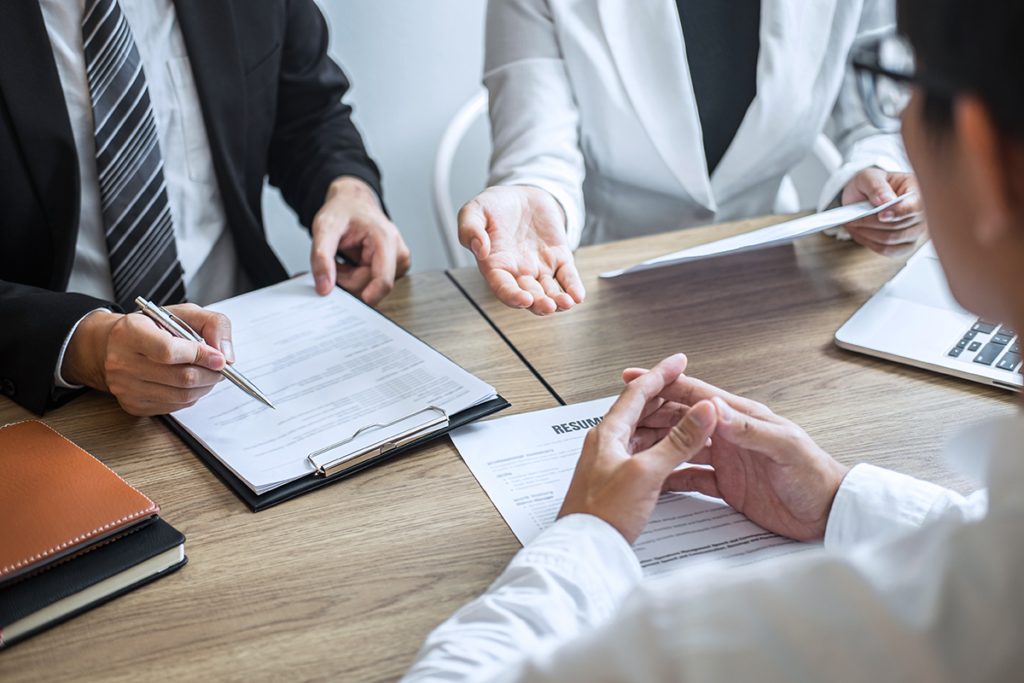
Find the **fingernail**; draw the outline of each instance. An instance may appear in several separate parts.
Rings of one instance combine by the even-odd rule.
[[[330,288],[330,284],[329,279],[326,275],[321,275],[316,277],[316,289],[321,292]]]
[[[891,210],[886,210],[881,213],[879,217],[881,222],[888,222],[892,221],[895,217],[895,212]]]
[[[687,419],[700,429],[705,428],[711,424],[713,420],[713,411],[709,410],[706,404],[699,403],[688,412]]]
[[[717,410],[720,422],[731,422],[734,416],[734,412],[731,408],[725,401],[716,396],[713,400]]]
[[[227,362],[232,363],[235,361],[235,357],[233,349],[233,345],[231,341],[227,340],[221,340],[220,345],[220,349],[224,356]]]
[[[895,200],[896,196],[890,192],[885,192],[880,195],[881,203],[887,203]]]
[[[475,257],[479,259],[480,255],[481,244],[479,239],[474,238],[471,242],[471,249]]]

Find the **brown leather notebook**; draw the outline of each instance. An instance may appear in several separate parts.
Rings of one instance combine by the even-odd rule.
[[[0,579],[1,586],[95,546],[140,525],[147,524],[157,517],[159,506],[128,484],[110,469],[67,439],[39,421],[27,421],[0,428]]]

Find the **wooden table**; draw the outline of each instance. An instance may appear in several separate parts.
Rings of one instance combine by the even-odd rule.
[[[427,633],[460,606],[483,591],[520,547],[447,438],[409,455],[257,514],[252,513],[156,419],[129,417],[111,397],[92,392],[42,418],[105,463],[162,506],[162,516],[186,535],[189,564],[175,573],[0,653],[0,681],[280,681],[284,680],[393,681],[404,672]],[[555,401],[448,280],[439,272],[402,279],[381,309],[394,320],[498,389],[514,406],[504,414],[555,406]],[[0,397],[0,425],[36,416]]]
[[[564,401],[571,403],[612,395],[621,391],[621,370],[630,366],[648,367],[674,352],[684,351],[690,360],[687,373],[764,403],[804,427],[818,443],[844,463],[873,462],[967,492],[976,487],[947,469],[940,455],[946,436],[968,423],[1014,411],[1012,393],[838,349],[832,335],[904,262],[878,256],[858,245],[819,235],[785,246],[652,270],[602,281],[597,273],[633,265],[649,258],[778,222],[777,216],[581,248],[574,255],[588,294],[583,305],[544,318],[503,306],[493,296],[475,267],[451,272],[454,279]]]
[[[164,518],[186,534],[189,565],[174,574],[0,653],[0,681],[123,680],[283,680],[393,681],[403,673],[428,631],[481,591],[498,575],[519,545],[447,440],[256,515],[247,510],[159,421],[124,415],[112,399],[93,392],[44,418],[162,505]],[[690,354],[690,373],[768,404],[803,425],[825,447],[845,462],[870,460],[966,491],[974,486],[945,469],[938,455],[945,433],[969,421],[1012,412],[1013,397],[997,390],[842,351],[832,345],[832,334],[900,265],[855,246],[816,237],[785,247],[599,282],[596,273],[768,223],[764,219],[580,249],[576,257],[589,292],[585,305],[544,319],[497,304],[475,270],[456,271],[451,276],[563,399],[576,402],[618,393],[622,367],[650,365],[676,350]],[[506,414],[555,406],[555,400],[441,272],[402,279],[382,308],[391,318],[494,386],[514,404]],[[34,417],[5,399],[0,399],[0,424]]]

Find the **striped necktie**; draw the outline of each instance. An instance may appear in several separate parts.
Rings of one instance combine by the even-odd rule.
[[[117,0],[86,0],[82,26],[86,66],[94,117],[97,168],[110,267],[116,301],[127,311],[136,309],[134,298],[141,296],[160,304],[172,304],[185,300],[185,289],[178,259],[158,137],[142,63],[129,26]]]

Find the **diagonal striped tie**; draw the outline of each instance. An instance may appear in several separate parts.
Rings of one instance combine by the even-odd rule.
[[[82,26],[86,66],[94,116],[97,167],[110,266],[116,300],[126,310],[134,310],[136,296],[142,296],[157,303],[178,303],[185,299],[185,289],[178,259],[158,137],[142,63],[128,24],[116,0],[86,0]]]

